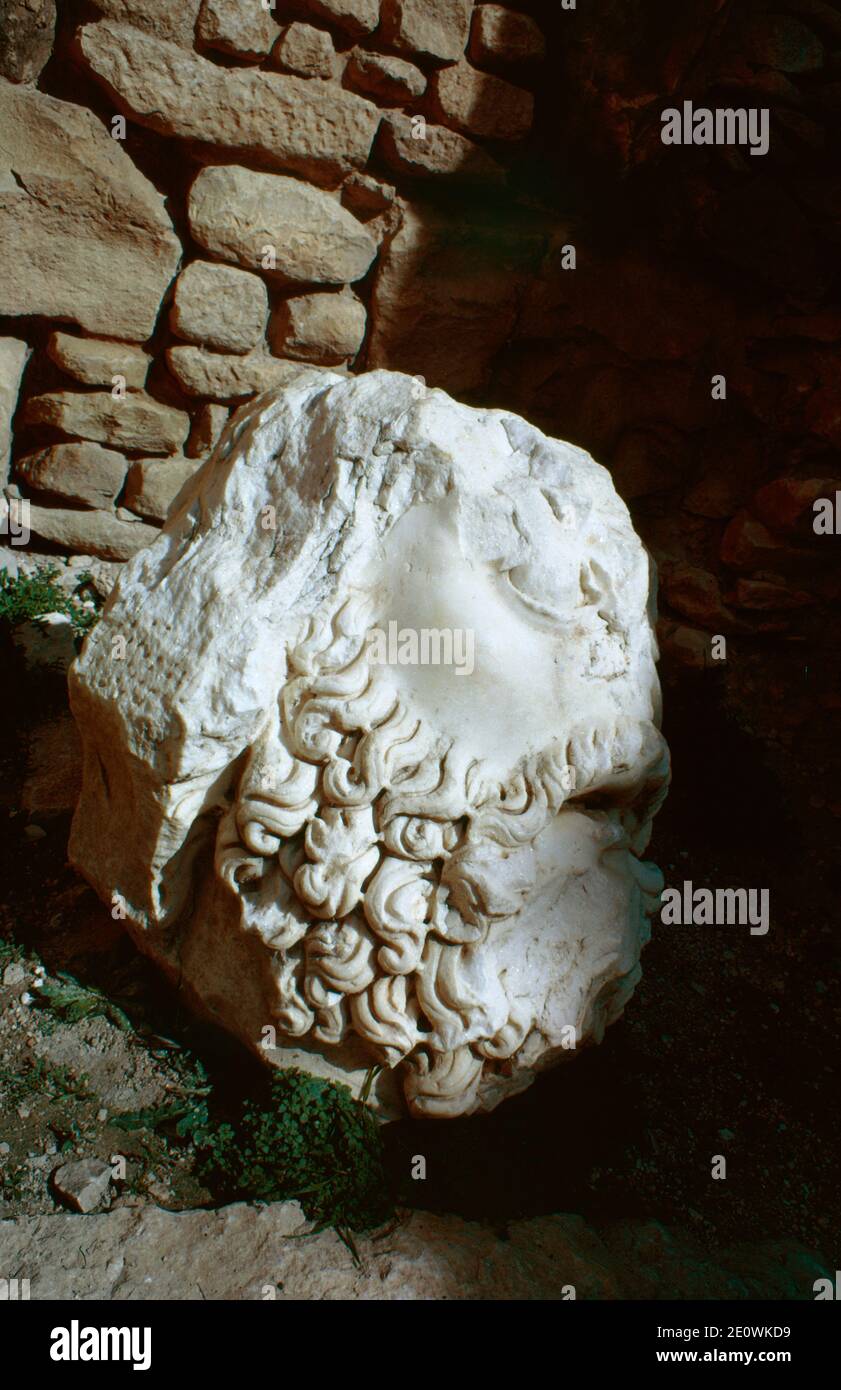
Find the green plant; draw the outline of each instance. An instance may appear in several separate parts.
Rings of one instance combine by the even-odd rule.
[[[0,1095],[10,1110],[22,1101],[37,1096],[43,1096],[51,1100],[61,1100],[72,1097],[78,1100],[90,1100],[89,1077],[85,1074],[77,1076],[62,1064],[50,1064],[41,1057],[27,1059],[27,1063],[22,1072],[0,1071]]]
[[[126,1129],[154,1128],[193,1144],[197,1152],[197,1177],[224,1200],[243,1199],[267,1201],[298,1200],[317,1230],[333,1225],[352,1248],[348,1233],[383,1225],[393,1214],[393,1203],[385,1173],[380,1129],[369,1108],[346,1087],[290,1068],[261,1082],[257,1094],[243,1102],[235,1118],[218,1123],[211,1117],[208,1098],[212,1088],[203,1087],[161,1106],[113,1117],[111,1123]]]
[[[22,1196],[26,1177],[26,1171],[23,1165],[18,1164],[8,1168],[0,1168],[0,1201],[11,1202],[19,1200]]]
[[[73,594],[68,594],[56,581],[60,572],[57,566],[41,566],[33,574],[12,575],[5,569],[0,572],[0,622],[11,628],[25,621],[40,622],[48,613],[61,613],[69,617],[76,638],[79,642],[95,624],[100,616],[96,606],[96,601],[89,589],[91,576],[86,572],[79,576]],[[78,596],[83,592],[91,593],[94,607],[82,602]]]
[[[94,1096],[90,1088],[90,1078],[85,1072],[78,1075],[62,1064],[45,1063],[42,1058],[37,1060],[36,1068],[39,1083],[47,1095],[54,1099],[73,1097],[79,1100],[89,1100]]]
[[[74,977],[64,972],[57,972],[57,978],[45,980],[38,991],[37,1002],[41,1007],[49,1007],[62,1021],[73,1023],[83,1018],[101,1015],[126,1031],[131,1030],[131,1022],[123,1010],[98,989],[81,985]]]
[[[207,1103],[202,1096],[185,1097],[162,1104],[112,1116],[110,1123],[115,1127],[129,1131],[148,1129],[162,1132],[166,1136],[189,1140],[194,1143],[208,1133],[209,1120]]]
[[[84,1138],[81,1128],[76,1120],[72,1119],[61,1124],[51,1124],[50,1129],[57,1144],[59,1153],[64,1154],[73,1152],[83,1142]]]
[[[380,1129],[371,1111],[345,1087],[294,1069],[273,1073],[266,1087],[267,1095],[246,1101],[236,1122],[223,1124],[205,1140],[200,1168],[203,1180],[238,1195],[266,1201],[297,1199],[318,1230],[331,1225],[341,1231],[364,1230],[383,1224],[394,1212],[384,1168]]]

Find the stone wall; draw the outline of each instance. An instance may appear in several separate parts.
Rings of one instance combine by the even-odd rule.
[[[9,167],[0,196],[0,304],[3,366],[4,480],[28,499],[34,543],[121,561],[152,539],[178,489],[211,448],[233,406],[288,377],[300,362],[350,369],[383,364],[413,370],[412,337],[429,335],[423,262],[441,258],[441,236],[448,241],[448,293],[457,299],[460,330],[474,341],[450,384],[473,388],[511,323],[499,314],[487,273],[501,270],[491,228],[488,265],[475,266],[447,214],[423,211],[424,186],[455,187],[459,220],[469,213],[469,188],[481,199],[501,198],[516,149],[533,125],[533,77],[544,56],[543,34],[527,14],[462,0],[285,0],[118,0],[5,5],[0,121],[9,135]]]
[[[710,665],[710,634],[796,635],[838,597],[840,583],[812,529],[812,500],[841,486],[837,212],[841,183],[831,158],[840,134],[841,12],[825,0],[690,0],[678,7],[660,0],[524,0],[507,7],[456,0],[238,0],[0,0],[0,115],[10,155],[0,194],[0,467],[30,504],[33,548],[122,560],[153,537],[179,487],[207,454],[232,408],[309,362],[354,371],[378,366],[404,370],[471,403],[505,406],[589,450],[610,468],[662,570],[665,649],[694,669]],[[742,149],[663,146],[661,109],[684,102],[768,107],[772,144],[761,159]]]

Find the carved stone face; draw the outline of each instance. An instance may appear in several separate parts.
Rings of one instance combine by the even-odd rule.
[[[73,703],[93,762],[130,761],[153,837],[121,861],[120,882],[137,882],[130,919],[203,1007],[257,1046],[268,1039],[267,1059],[353,1080],[375,1062],[399,1077],[412,1112],[445,1117],[487,1108],[528,1084],[535,1072],[600,1035],[631,994],[661,879],[640,859],[668,779],[648,618],[648,561],[606,473],[580,451],[546,438],[514,416],[459,407],[438,391],[415,402],[411,379],[383,372],[349,380],[307,371],[296,385],[240,414],[165,537],[129,567],[129,580],[80,660]],[[113,736],[102,738],[102,706],[118,699],[104,660],[104,637],[146,622],[150,602],[171,633],[181,620],[194,666],[160,680],[143,717],[162,734],[157,746],[144,744],[139,707]],[[75,860],[111,896],[118,874],[95,872],[84,822],[86,803],[100,815],[108,777],[90,767],[72,841]],[[258,530],[272,507],[269,548]]]

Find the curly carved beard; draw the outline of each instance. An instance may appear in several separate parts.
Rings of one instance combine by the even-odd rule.
[[[289,676],[273,714],[249,754],[236,799],[219,824],[216,870],[242,903],[243,925],[258,933],[272,952],[279,1004],[274,1023],[285,1036],[335,1046],[353,1031],[388,1068],[406,1062],[404,1089],[414,1113],[452,1115],[476,1109],[478,1091],[521,1047],[535,1019],[511,999],[486,947],[494,926],[517,914],[534,884],[528,848],[568,798],[569,742],[528,761],[503,785],[485,776],[479,764],[459,764],[457,751],[422,726],[399,697],[386,669],[370,662],[366,647],[370,613],[364,600],[350,599],[331,618],[313,622],[306,638],[289,654]]]

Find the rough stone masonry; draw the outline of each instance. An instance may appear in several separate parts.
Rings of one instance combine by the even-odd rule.
[[[401,278],[389,246],[403,226],[399,258],[421,251],[407,219],[417,191],[425,186],[498,188],[514,145],[527,135],[532,121],[532,82],[544,54],[541,32],[531,17],[503,7],[458,0],[284,0],[270,7],[227,0],[99,0],[81,11],[45,3],[7,7],[5,43],[0,43],[0,115],[6,171],[0,182],[0,320],[27,325],[20,337],[0,335],[2,482],[30,502],[29,525],[36,544],[121,562],[149,542],[189,470],[199,466],[219,432],[206,421],[285,379],[290,361],[349,369],[364,349],[381,365],[390,365]],[[470,374],[481,374],[513,311],[498,320],[490,305],[482,312],[488,340]],[[71,79],[53,96],[45,66],[50,58]],[[78,487],[80,448],[91,471],[89,485]],[[154,473],[154,486],[137,485],[139,465]],[[92,444],[110,451],[104,473]]]

